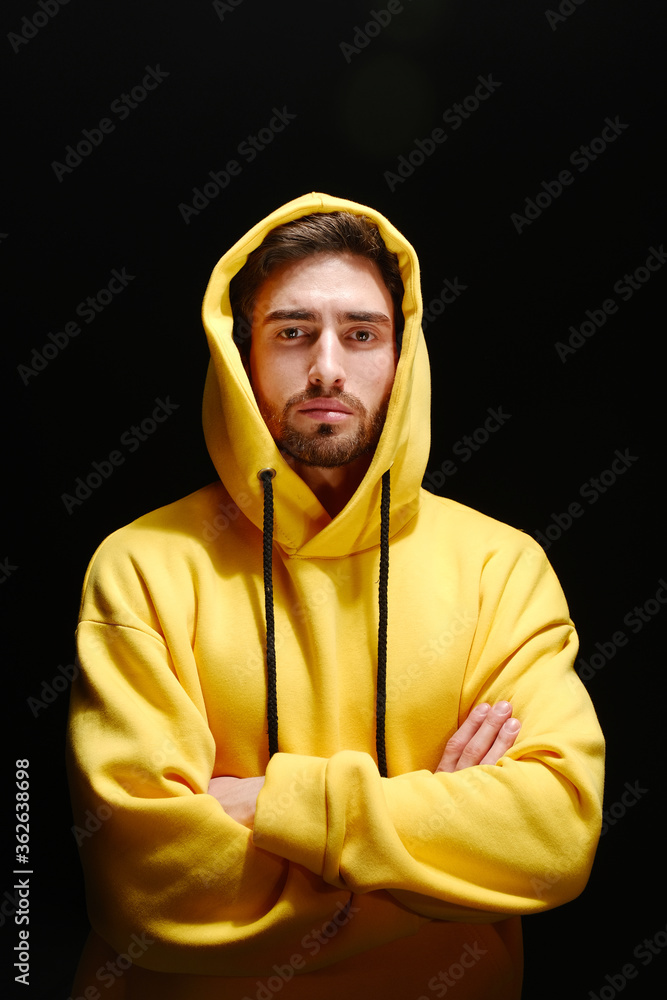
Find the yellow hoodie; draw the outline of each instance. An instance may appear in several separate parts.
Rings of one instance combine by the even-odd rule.
[[[204,401],[204,433],[221,480],[114,533],[97,550],[86,576],[78,634],[81,675],[72,688],[69,761],[77,836],[86,878],[92,933],[72,997],[257,1000],[378,996],[430,1000],[456,987],[457,1000],[519,997],[522,965],[520,915],[543,911],[574,898],[586,884],[600,830],[603,742],[592,704],[572,667],[578,645],[562,592],[542,549],[527,535],[420,487],[429,451],[429,372],[423,335],[418,263],[411,245],[381,216],[369,208],[316,193],[285,205],[249,232],[217,263],[204,299],[203,318],[212,354]],[[261,417],[233,338],[228,283],[271,228],[304,214],[340,210],[369,215],[399,258],[405,287],[403,344],[384,429],[369,470],[351,501],[333,520],[281,456]],[[523,725],[515,745],[497,764],[434,774],[447,740],[478,702],[508,699]],[[273,568],[279,750],[269,762],[262,543],[263,493],[257,472],[275,468]],[[386,706],[387,778],[379,775],[375,745],[381,476],[391,471]],[[212,775],[263,776],[253,833],[229,817],[207,790]]]

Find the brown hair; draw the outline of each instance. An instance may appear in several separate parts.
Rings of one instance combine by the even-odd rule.
[[[393,301],[396,337],[399,350],[403,325],[402,302],[404,290],[396,254],[387,248],[376,224],[368,218],[347,212],[336,212],[307,215],[279,226],[269,232],[260,246],[250,254],[243,268],[235,275],[230,284],[230,301],[234,320],[233,337],[243,357],[248,357],[252,318],[256,296],[260,287],[272,272],[282,265],[319,253],[348,253],[368,259],[376,264]]]

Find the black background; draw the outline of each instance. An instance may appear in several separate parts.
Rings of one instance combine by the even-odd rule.
[[[214,479],[201,432],[200,411],[207,352],[198,311],[214,262],[253,224],[286,201],[315,189],[371,205],[385,214],[418,249],[425,305],[438,298],[447,278],[463,291],[426,327],[433,379],[433,443],[429,467],[441,492],[545,539],[582,635],[579,662],[608,739],[607,819],[591,881],[577,902],[525,921],[527,997],[653,997],[666,975],[662,789],[664,657],[658,634],[665,617],[659,580],[667,575],[659,463],[662,441],[663,302],[666,268],[637,273],[637,288],[625,302],[616,282],[635,273],[667,238],[663,179],[665,3],[582,0],[546,7],[537,2],[407,0],[380,31],[370,11],[387,11],[384,1],[315,3],[236,0],[232,4],[150,2],[68,3],[51,16],[29,1],[2,5],[6,170],[0,244],[8,303],[2,340],[6,442],[1,591],[8,617],[4,643],[11,698],[5,726],[5,825],[12,836],[14,760],[29,757],[31,778],[31,986],[14,986],[10,952],[17,939],[10,903],[14,853],[10,842],[0,866],[3,995],[65,999],[87,926],[63,763],[67,699],[61,668],[73,663],[73,634],[83,573],[96,545],[113,529]],[[108,285],[114,268],[134,277],[88,324],[75,310]],[[120,441],[127,430],[151,416],[157,398],[170,401],[174,412],[133,450]],[[574,180],[528,223],[511,219],[566,168]],[[562,360],[557,349],[610,297],[618,310]],[[231,158],[242,170],[196,214],[182,210]],[[277,108],[295,116],[251,162],[238,145],[268,126]],[[482,427],[491,407],[511,416],[465,461],[455,444]],[[442,117],[491,75],[494,90],[456,129]],[[124,461],[79,503],[62,500],[118,449]],[[105,117],[114,129],[67,171],[53,168]],[[581,170],[570,154],[602,135],[607,118],[627,126]],[[110,106],[141,84],[148,67],[161,70],[163,81],[121,116]],[[603,475],[604,493],[591,483],[612,466],[617,450],[628,457],[622,475]],[[633,951],[658,934],[657,953],[647,966]],[[414,154],[437,127],[448,136],[427,155]],[[82,331],[56,350],[52,340],[73,320]],[[400,157],[412,154],[412,175],[395,180]],[[581,513],[569,526],[563,516],[574,502]],[[442,483],[443,464],[450,458],[458,469]],[[618,978],[627,962],[637,970],[624,984]]]

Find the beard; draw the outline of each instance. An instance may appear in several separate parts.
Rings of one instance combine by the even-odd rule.
[[[257,396],[258,407],[279,449],[303,465],[324,468],[334,468],[350,464],[362,456],[374,451],[383,429],[390,397],[390,391],[377,409],[370,413],[359,399],[342,391],[325,391],[317,386],[289,398],[280,414],[263,399]],[[325,422],[316,425],[311,432],[305,433],[296,429],[289,419],[289,411],[296,405],[300,405],[317,398],[330,398],[339,401],[351,410],[357,418],[357,428],[352,431],[344,431],[336,424]]]

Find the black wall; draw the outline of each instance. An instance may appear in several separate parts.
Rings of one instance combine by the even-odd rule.
[[[606,821],[594,871],[584,896],[561,910],[525,920],[527,997],[652,997],[667,973],[667,945],[661,799],[667,560],[660,498],[666,223],[663,180],[665,5],[657,0],[562,0],[550,8],[525,0],[415,0],[269,3],[262,0],[182,3],[118,0],[112,4],[15,0],[3,4],[5,148],[0,250],[8,297],[4,325],[6,432],[4,540],[0,552],[10,704],[5,726],[5,813],[10,842],[0,870],[2,985],[12,996],[14,760],[30,759],[31,986],[16,986],[16,996],[65,998],[87,924],[63,765],[69,670],[81,582],[94,547],[114,528],[215,478],[201,434],[200,407],[207,352],[198,312],[208,276],[218,257],[255,222],[291,198],[316,189],[369,204],[383,212],[412,242],[420,255],[433,379],[433,439],[428,486],[540,537],[559,575],[581,632],[581,671],[609,742]],[[151,416],[160,399],[171,414],[141,441],[130,429]],[[96,470],[101,482],[86,495],[78,483]]]

